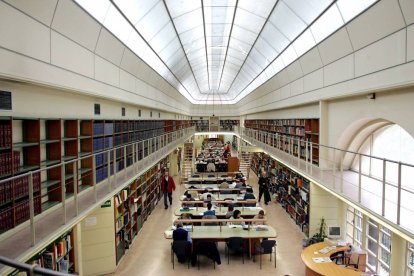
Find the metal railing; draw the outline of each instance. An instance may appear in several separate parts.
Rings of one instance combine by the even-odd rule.
[[[414,176],[414,165],[327,146],[309,141],[305,136],[299,138],[291,136],[245,128],[241,128],[241,138],[259,147],[285,164],[297,169],[301,173],[359,206],[376,216],[407,236],[414,240],[414,221],[410,218],[414,217],[414,187],[411,183]],[[381,175],[375,175],[363,168],[367,162],[375,163],[376,171],[382,171]]]
[[[43,268],[36,265],[31,265],[13,260],[5,257],[4,256],[0,256],[0,264],[1,264],[14,268],[19,271],[22,272],[22,271],[26,272],[28,276],[40,275],[53,276],[67,276],[71,274],[68,274]]]
[[[140,141],[130,143],[93,153],[69,160],[23,173],[0,181],[0,185],[9,185],[11,189],[10,196],[18,196],[22,200],[14,204],[0,203],[0,205],[9,207],[0,209],[0,217],[4,224],[8,218],[7,212],[11,213],[9,228],[0,235],[0,255],[15,259],[23,260],[25,251],[34,250],[33,246],[39,246],[59,229],[63,229],[70,224],[84,216],[94,207],[120,190],[138,175],[144,172],[194,134],[194,126]],[[17,248],[13,248],[13,239],[22,239],[24,246]],[[97,180],[97,169],[101,171],[104,176]],[[15,227],[15,231],[9,231]]]

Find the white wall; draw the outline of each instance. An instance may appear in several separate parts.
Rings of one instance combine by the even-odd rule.
[[[0,110],[0,116],[51,118],[83,118],[106,119],[135,119],[133,120],[143,119],[175,119],[175,114],[169,113],[162,111],[120,102],[108,100],[81,94],[68,92],[63,90],[26,84],[22,84],[5,81],[0,81],[0,90],[12,91],[12,111],[8,111]],[[101,115],[94,115],[94,104],[98,102],[101,106]],[[125,107],[125,117],[120,116],[122,107]],[[141,117],[138,116],[138,110],[141,110]],[[160,111],[161,118],[157,118]],[[152,118],[150,116],[151,110],[153,114]]]
[[[324,190],[317,185],[311,182],[310,189],[310,207],[309,214],[310,212],[309,227],[309,236],[311,237],[318,232],[319,227],[322,216],[325,220],[327,226],[331,225],[335,226],[338,225],[342,226],[342,229],[345,230],[342,224],[343,220],[342,202],[337,198],[330,193]]]
[[[114,203],[112,198],[111,200],[111,206],[103,208],[99,207],[85,218],[81,223],[82,247],[82,259],[83,275],[100,275],[113,272],[116,268],[115,237],[114,214]]]
[[[347,148],[350,142],[354,137],[359,128],[368,123],[379,119],[392,122],[398,124],[414,137],[414,125],[412,121],[414,113],[413,107],[414,99],[414,88],[397,90],[381,93],[376,93],[376,99],[372,100],[368,99],[364,96],[357,96],[328,102],[327,106],[328,120],[328,145],[343,148]]]
[[[265,112],[250,114],[244,116],[245,120],[256,119],[283,119],[306,118],[319,118],[319,103],[313,103],[311,104],[305,105],[288,108],[273,110]]]
[[[73,1],[66,0],[60,1],[44,1],[34,4],[23,4],[19,1],[8,0],[8,3],[0,2],[0,26],[4,26],[0,31],[0,59],[2,63],[0,70],[0,78],[12,79],[26,82],[46,85],[117,101],[127,102],[178,113],[189,114],[191,103],[154,71],[90,16]]]
[[[276,75],[237,104],[242,114],[254,113],[283,108],[342,97],[346,97],[380,90],[412,85],[414,81],[414,65],[413,61],[414,43],[414,31],[412,21],[414,5],[412,1],[404,1],[400,8],[400,1],[394,0],[383,0],[377,2],[374,6],[329,37]]]

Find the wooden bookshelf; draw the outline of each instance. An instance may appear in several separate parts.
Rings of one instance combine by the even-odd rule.
[[[305,160],[307,155],[309,162],[312,154],[312,164],[319,165],[319,149],[317,144],[319,143],[319,119],[275,119],[273,120],[245,120],[245,128],[259,130],[271,133],[276,133],[283,136],[280,140],[272,141],[270,136],[266,137],[264,142],[273,145],[277,148],[286,152],[290,152],[297,157],[299,151],[300,158]],[[311,142],[313,143],[311,152],[308,150],[308,156],[306,153],[306,142]],[[293,142],[290,138],[294,138]],[[299,145],[297,140],[297,139],[299,139]]]
[[[128,185],[119,193],[114,196],[114,220],[116,263],[118,264],[133,241],[141,229],[146,220],[153,210],[161,198],[160,187],[160,179],[161,173],[167,165],[167,158],[165,158],[141,175],[139,176]]]
[[[277,201],[285,210],[295,222],[304,234],[307,236],[309,235],[309,225],[310,183],[308,179],[273,159],[269,155],[262,153],[254,153],[252,157],[251,169],[258,175],[259,171],[259,168],[264,168],[268,173],[268,175],[271,179],[272,187],[272,191],[276,196]]]
[[[196,129],[196,131],[201,132],[205,131],[209,131],[209,120],[203,119],[199,119],[201,120],[194,120],[192,121],[192,125],[194,125]]]
[[[130,120],[94,120],[90,119],[26,118],[0,117],[0,176],[1,181],[11,176],[16,178],[0,184],[0,233],[4,232],[29,219],[29,176],[18,177],[21,174],[41,168],[45,170],[40,173],[33,173],[34,203],[36,215],[54,206],[63,200],[62,185],[62,178],[65,182],[65,198],[72,197],[75,191],[79,192],[94,185],[94,175],[98,183],[114,173],[114,162],[117,162],[117,170],[121,170],[125,166],[131,166],[134,160],[133,146],[128,144],[165,134],[165,124],[172,131],[192,126],[190,121],[180,121],[148,120],[144,121]],[[143,159],[150,151],[154,152],[158,142],[151,145],[140,143],[137,153],[137,160]],[[103,154],[92,157],[91,154],[114,148],[115,144],[126,145],[127,156],[125,161],[123,154],[124,148],[117,152],[117,158],[115,159],[113,152]],[[63,168],[55,165],[69,161]],[[74,164],[69,162],[77,158],[83,158]],[[96,161],[96,170],[93,171],[93,157]],[[74,172],[77,172],[74,180]]]
[[[223,130],[233,131],[235,126],[239,126],[240,122],[239,120],[220,120],[220,129]]]
[[[35,255],[26,263],[32,264],[36,264],[37,266],[65,273],[76,274],[77,272],[77,266],[75,262],[74,245],[74,236],[72,230],[71,230],[66,233],[57,239]],[[18,275],[18,271],[16,271],[9,275]]]

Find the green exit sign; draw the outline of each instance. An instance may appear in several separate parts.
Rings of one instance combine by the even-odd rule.
[[[101,207],[102,208],[106,208],[111,207],[111,200],[108,200],[102,204]]]

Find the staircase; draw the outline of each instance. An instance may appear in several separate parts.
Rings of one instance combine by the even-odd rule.
[[[181,167],[181,179],[188,179],[188,177],[190,177],[192,172],[193,156],[193,143],[186,143],[184,144],[183,161]]]
[[[249,177],[250,167],[251,162],[252,154],[251,152],[243,151],[239,154],[240,166],[239,170],[243,173],[244,176],[248,178]]]

